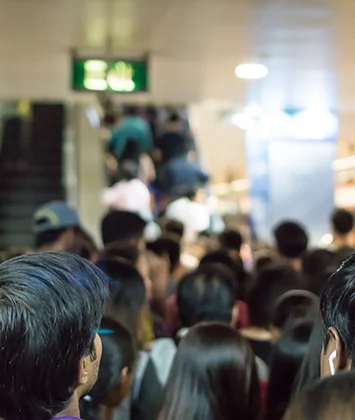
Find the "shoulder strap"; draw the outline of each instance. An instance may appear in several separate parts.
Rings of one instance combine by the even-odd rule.
[[[132,401],[133,403],[138,400],[139,395],[142,382],[149,360],[149,355],[147,352],[142,351],[140,354],[139,359],[135,372],[132,390]]]

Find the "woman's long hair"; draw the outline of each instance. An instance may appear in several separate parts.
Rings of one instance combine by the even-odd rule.
[[[311,334],[313,326],[313,320],[303,319],[288,324],[282,333],[273,353],[269,377],[266,407],[265,420],[281,420],[290,402],[295,381],[301,366],[303,360],[307,353]]]
[[[165,399],[159,420],[235,420],[258,420],[260,402],[258,377],[257,377],[253,352],[243,337],[227,325],[217,323],[199,324],[192,328],[184,339],[180,343],[167,385]]]

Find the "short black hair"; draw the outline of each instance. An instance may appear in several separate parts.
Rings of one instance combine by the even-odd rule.
[[[181,241],[184,236],[184,234],[185,228],[183,223],[179,221],[172,219],[169,220],[168,219],[164,226],[164,230],[168,233],[175,234]]]
[[[177,290],[177,304],[179,316],[183,327],[190,327],[200,322],[210,322],[212,321],[230,323],[232,319],[232,313],[235,301],[233,287],[233,277],[230,271],[221,265],[212,263],[210,264],[205,264],[195,271],[186,275],[180,280]]]
[[[278,262],[268,264],[259,274],[258,274],[249,296],[248,305],[250,322],[252,326],[267,328],[271,325],[273,313],[279,298],[285,293],[291,290],[300,289],[301,287],[301,279],[299,273],[289,265]]]
[[[174,113],[171,113],[167,120],[169,122],[173,122],[173,123],[182,121],[181,117],[180,116],[177,112],[172,112]]]
[[[326,285],[321,296],[320,306],[323,322],[323,338],[324,350],[327,347],[329,338],[328,333],[328,329],[332,326],[336,328],[342,341],[346,348],[349,358],[355,362],[355,320],[353,315],[355,312],[355,255],[349,259],[331,276]]]
[[[44,420],[51,419],[66,408],[76,388],[80,358],[94,352],[94,339],[99,326],[106,302],[108,288],[106,276],[89,262],[75,255],[64,253],[39,253],[25,255],[5,262],[0,265],[0,340],[1,344],[0,375],[0,418],[18,420],[39,419]]]
[[[125,211],[110,211],[103,219],[101,223],[101,232],[104,245],[111,244],[115,242],[139,239],[143,234],[147,223],[136,213]]]
[[[278,225],[275,230],[274,233],[278,250],[282,256],[293,259],[294,258],[299,258],[306,251],[308,244],[308,237],[306,232],[304,228],[299,224],[295,222],[291,221],[285,221]]]
[[[86,420],[97,420],[100,416],[100,405],[107,405],[107,400],[112,390],[117,394],[121,386],[120,382],[122,370],[126,367],[130,373],[133,369],[136,356],[136,350],[133,339],[127,329],[119,323],[109,318],[104,318],[101,323],[98,333],[102,342],[102,354],[98,378],[96,384],[86,397],[85,396],[80,404],[82,417]]]
[[[225,231],[221,233],[219,237],[219,241],[221,245],[224,249],[231,250],[235,250],[239,252],[240,252],[242,244],[243,244],[243,240],[242,236],[239,231],[231,229],[226,229]]]
[[[180,257],[181,251],[180,243],[173,238],[166,235],[163,235],[158,239],[154,242],[147,243],[147,249],[151,251],[155,254],[161,257],[167,256],[169,260],[169,270],[172,274],[177,267],[180,261]]]
[[[133,105],[129,104],[131,105],[126,105],[124,108],[124,114],[128,116],[134,116],[138,115],[139,107],[135,105]]]
[[[336,209],[332,216],[332,224],[335,232],[341,235],[345,235],[351,232],[354,226],[354,218],[352,213],[344,209]]]

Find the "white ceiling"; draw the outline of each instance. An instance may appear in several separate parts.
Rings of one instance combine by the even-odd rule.
[[[3,61],[0,66],[0,96],[25,95],[36,89],[40,97],[51,91],[54,97],[69,91],[69,48],[103,51],[106,47],[108,37],[112,37],[112,48],[118,54],[137,52],[150,52],[152,59],[152,91],[154,99],[169,100],[229,99],[241,106],[247,101],[258,101],[269,107],[328,106],[345,110],[355,110],[355,63],[352,52],[352,43],[355,33],[355,3],[349,0],[129,0],[0,0],[0,56]],[[238,63],[253,59],[263,61],[269,66],[269,76],[262,81],[249,83],[235,79],[234,68]]]

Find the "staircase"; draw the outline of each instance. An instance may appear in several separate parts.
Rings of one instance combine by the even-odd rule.
[[[64,106],[57,104],[32,104],[32,120],[27,123],[19,119],[15,123],[10,121],[14,127],[8,129],[4,126],[0,159],[0,250],[5,250],[11,247],[33,247],[34,245],[31,227],[32,217],[37,208],[48,201],[61,199],[65,198],[62,183],[62,152],[64,125]]]

